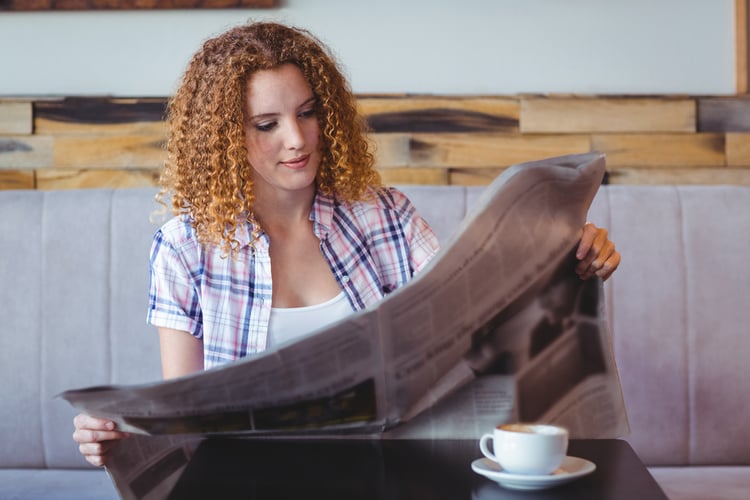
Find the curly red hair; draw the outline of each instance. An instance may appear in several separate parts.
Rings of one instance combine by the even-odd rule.
[[[379,188],[381,184],[366,138],[366,124],[357,111],[355,97],[328,49],[308,31],[275,23],[262,22],[236,27],[206,42],[190,61],[179,88],[167,105],[169,136],[165,166],[160,181],[160,200],[171,194],[174,215],[188,215],[201,244],[219,244],[227,254],[237,248],[236,229],[247,221],[254,221],[252,171],[245,144],[246,83],[253,73],[291,63],[300,69],[317,99],[316,112],[320,126],[322,159],[316,178],[317,190],[343,201],[353,201],[365,198],[369,187]],[[259,231],[256,223],[255,238]]]

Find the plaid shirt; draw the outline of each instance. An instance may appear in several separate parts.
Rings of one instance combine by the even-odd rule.
[[[236,235],[241,247],[234,257],[222,257],[219,247],[201,247],[187,217],[174,217],[155,233],[151,253],[149,307],[147,322],[156,326],[186,331],[203,340],[205,369],[222,364],[265,349],[272,302],[272,281],[268,237],[264,232],[254,245],[250,245],[251,225],[239,226]],[[387,294],[408,282],[414,273],[422,269],[438,250],[439,244],[431,228],[416,212],[414,206],[404,194],[392,187],[378,192],[374,201],[343,203],[318,193],[314,200],[310,217],[315,235],[320,239],[320,248],[354,311],[361,310],[374,304]]]

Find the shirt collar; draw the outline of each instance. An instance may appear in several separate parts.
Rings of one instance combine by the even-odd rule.
[[[326,195],[317,190],[311,211],[310,218],[314,224],[314,231],[318,238],[322,239],[331,231],[333,216],[335,205],[335,200],[332,196]]]
[[[249,245],[251,241],[251,237],[252,233],[253,225],[251,222],[247,221],[244,223],[238,225],[235,234],[235,238],[238,242],[241,248]]]

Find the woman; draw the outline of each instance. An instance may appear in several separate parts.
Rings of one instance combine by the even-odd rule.
[[[397,190],[382,187],[366,142],[364,123],[357,113],[354,96],[328,50],[308,32],[272,23],[258,23],[235,28],[206,42],[190,63],[179,90],[169,104],[168,122],[170,137],[161,195],[171,194],[174,217],[156,233],[152,247],[149,322],[158,327],[164,378],[175,377],[217,366],[306,333],[373,304],[411,279],[438,252],[438,240],[407,198]],[[578,249],[579,275],[585,279],[595,274],[607,279],[621,259],[603,230],[587,223]],[[77,415],[74,436],[84,457],[95,466],[104,464],[110,447],[124,437],[109,420]]]

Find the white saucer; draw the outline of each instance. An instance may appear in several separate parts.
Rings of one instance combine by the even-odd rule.
[[[569,482],[577,478],[592,473],[596,468],[595,464],[582,458],[566,456],[559,468],[549,475],[525,475],[506,472],[495,462],[487,458],[476,459],[471,463],[472,470],[498,483],[505,488],[517,490],[536,490],[548,488]]]

